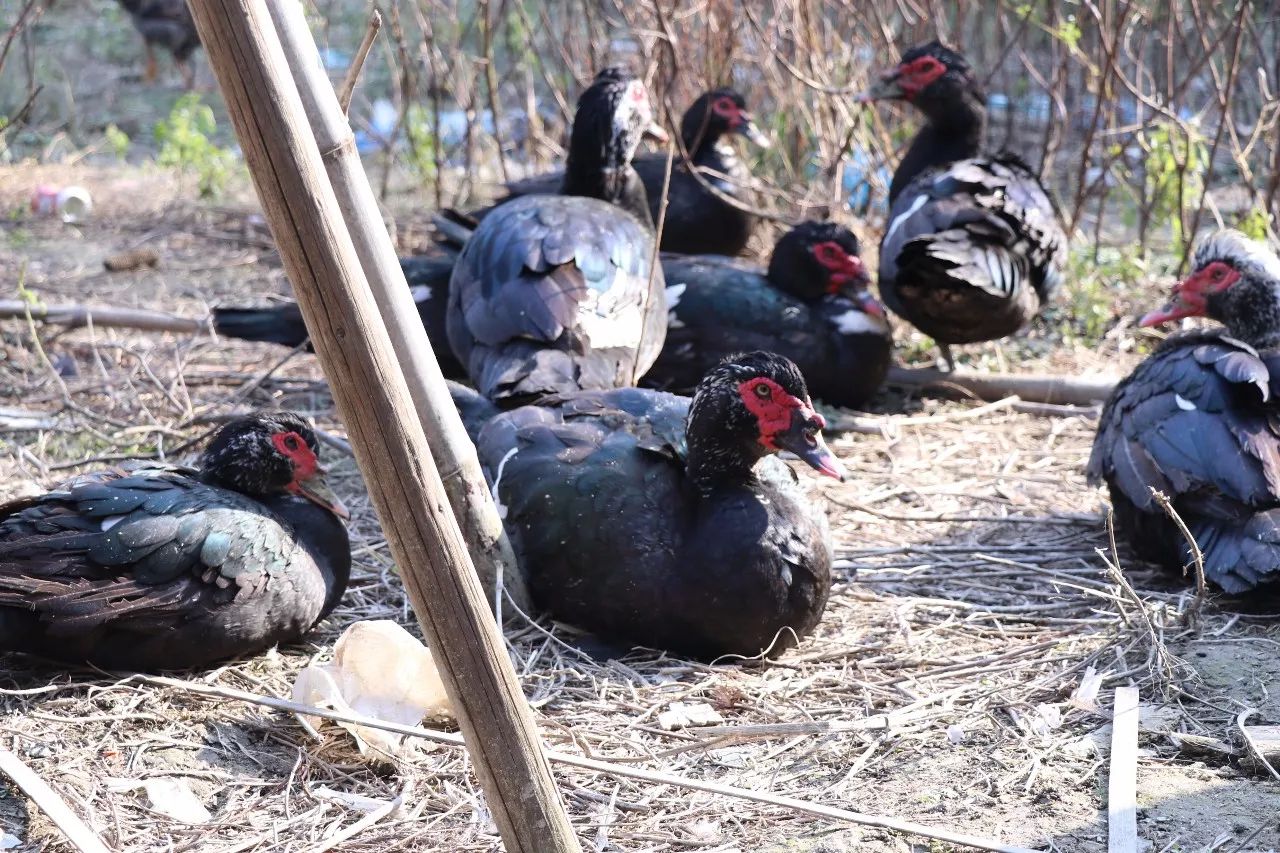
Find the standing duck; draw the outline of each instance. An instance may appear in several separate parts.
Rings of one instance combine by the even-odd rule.
[[[1212,234],[1196,248],[1193,273],[1175,287],[1170,303],[1139,321],[1146,327],[1188,316],[1208,316],[1226,325],[1224,331],[1190,333],[1169,338],[1118,386],[1102,413],[1087,471],[1091,482],[1108,484],[1117,529],[1141,556],[1179,573],[1193,564],[1190,549],[1180,531],[1153,497],[1152,488],[1165,494],[1188,527],[1203,555],[1206,579],[1230,594],[1280,582],[1280,383],[1280,260],[1270,248],[1230,229]]]
[[[767,270],[728,257],[664,255],[662,262],[667,285],[668,331],[663,350],[643,381],[646,385],[684,393],[692,390],[706,373],[729,354],[755,348],[772,351],[796,362],[812,395],[835,406],[860,407],[882,384],[890,363],[892,336],[881,305],[867,292],[868,278],[859,256],[859,244],[854,234],[837,224],[808,221],[787,232],[776,244]]]
[[[202,45],[186,0],[117,0],[129,15],[135,28],[143,37],[147,61],[143,79],[149,83],[154,82],[157,76],[155,48],[158,44],[170,51],[188,89],[194,86],[194,72],[188,62],[191,54]]]
[[[750,172],[725,137],[739,134],[763,149],[771,144],[756,125],[743,96],[734,89],[725,87],[704,92],[684,113],[681,123],[681,139],[689,157],[688,165],[678,161],[673,165],[668,192],[668,205],[661,241],[661,250],[675,253],[733,255],[742,254],[756,225],[756,218],[708,189],[704,181],[720,193],[742,203],[749,203]],[[666,175],[666,155],[650,155],[637,158],[634,165],[643,183],[653,221],[657,222]],[[563,176],[559,171],[508,184],[509,198],[536,193],[555,192]],[[692,174],[689,167],[696,169],[702,180]]]
[[[296,414],[257,414],[229,422],[217,431],[194,470],[155,462],[82,475],[53,492],[0,505],[0,649],[113,669],[148,670],[196,668],[229,657],[256,654],[275,644],[297,639],[337,605],[348,583],[351,555],[344,520],[348,513],[325,484],[314,434]]]
[[[643,133],[662,134],[652,121],[652,109],[643,83],[619,68],[603,70],[579,100],[560,194],[523,196],[500,206],[484,218],[461,251],[451,277],[445,329],[454,352],[481,393],[505,409],[547,394],[630,385],[652,364],[663,344],[666,316],[661,269],[654,269],[654,235],[643,186],[630,163]]]
[[[455,379],[466,378],[466,372],[454,356],[449,346],[445,330],[445,319],[449,280],[456,260],[456,251],[442,245],[430,254],[400,258],[399,262],[444,377]],[[212,316],[214,327],[220,335],[246,340],[276,343],[291,347],[298,347],[308,339],[308,333],[299,306],[291,300],[260,308],[225,306],[214,307]]]
[[[507,412],[487,421],[476,440],[535,601],[558,620],[577,625],[600,636],[705,658],[779,652],[811,632],[824,611],[831,580],[831,545],[824,515],[806,502],[793,472],[773,455],[787,449],[821,473],[843,479],[842,470],[820,437],[824,419],[813,410],[799,369],[780,355],[757,352],[734,356],[709,371],[691,400],[663,392],[631,388],[569,394]]]
[[[1017,331],[1048,301],[1059,284],[1068,244],[1055,209],[1038,178],[1018,156],[1006,152],[979,157],[987,122],[985,98],[963,56],[935,41],[906,51],[897,67],[883,75],[862,100],[905,100],[924,113],[927,122],[914,139],[891,181],[888,225],[880,246],[879,275],[880,297],[888,307],[938,342],[948,365],[955,366],[948,345],[1000,339]]]

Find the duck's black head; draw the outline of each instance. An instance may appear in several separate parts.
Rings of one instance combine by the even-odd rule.
[[[698,97],[683,115],[681,125],[681,137],[687,149],[692,153],[707,145],[712,144],[722,136],[731,133],[741,135],[759,147],[768,148],[771,143],[755,125],[753,117],[747,109],[745,98],[735,89],[724,87],[708,91]]]
[[[578,169],[622,168],[630,163],[643,136],[649,135],[661,141],[666,141],[666,134],[654,121],[653,110],[647,90],[642,81],[622,67],[606,67],[598,73],[590,86],[579,97],[570,138],[567,171]]]
[[[318,457],[319,447],[314,433],[300,417],[290,412],[254,413],[228,422],[215,433],[199,460],[199,467],[209,483],[254,497],[262,498],[290,493],[306,498],[345,519],[350,513],[327,485]]]
[[[843,469],[823,441],[821,431],[826,421],[814,410],[803,378],[796,365],[783,356],[763,351],[728,356],[705,376],[696,389],[689,411],[686,431],[689,475],[705,494],[719,485],[749,482],[753,466],[763,457],[782,450],[791,451],[820,473],[843,480]]]
[[[917,175],[931,167],[975,156],[980,149],[985,132],[987,117],[984,94],[974,78],[969,64],[960,54],[935,41],[911,48],[903,54],[897,66],[881,74],[879,79],[869,90],[858,97],[858,101],[903,100],[912,104],[926,116],[928,122],[917,135],[896,170],[890,187],[889,198],[891,205]]]
[[[1234,230],[1227,229],[1215,232],[1202,240],[1195,253],[1192,273],[1174,287],[1172,298],[1165,306],[1144,316],[1139,323],[1145,327],[1189,316],[1206,316],[1225,324],[1230,335],[1260,349],[1280,346],[1280,260],[1269,246]]]
[[[827,294],[843,293],[859,301],[868,293],[869,276],[861,260],[859,242],[852,232],[837,223],[810,221],[800,223],[782,236],[775,245],[768,269],[768,279],[781,289],[805,301],[818,299]],[[883,315],[883,309],[873,300],[869,311]]]
[[[937,41],[911,47],[902,56],[897,66],[881,74],[879,80],[858,99],[863,102],[881,100],[904,100],[911,103],[935,121],[968,114],[974,109],[981,109],[986,99],[975,79],[969,64],[961,54]]]

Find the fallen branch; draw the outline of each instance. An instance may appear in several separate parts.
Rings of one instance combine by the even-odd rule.
[[[1014,396],[1027,403],[1089,406],[1107,400],[1118,381],[1111,378],[1090,379],[1063,375],[1041,374],[994,374],[963,370],[947,371],[930,368],[907,368],[892,366],[885,384],[917,388],[933,388],[957,390],[986,401],[997,401]]]
[[[30,411],[18,408],[0,406],[0,429],[13,431],[26,430],[42,430],[54,428],[55,423],[51,416],[46,413]]]
[[[100,841],[98,835],[72,810],[63,797],[54,790],[14,753],[0,747],[0,772],[8,776],[18,788],[22,790],[66,837],[71,844],[81,853],[110,853],[109,849]]]
[[[547,750],[546,757],[552,762],[595,772],[710,793],[784,808],[829,819],[890,830],[998,853],[1036,853],[1030,849],[885,816],[866,814],[761,791],[751,790],[709,781],[690,779],[665,772],[625,766],[605,761]],[[135,675],[122,682],[138,681],[217,698],[238,700],[295,714],[304,714],[342,722],[352,723],[456,747],[465,747],[462,735],[396,724],[360,715],[343,713],[225,687],[189,682],[162,676]]]
[[[30,318],[46,323],[77,328],[87,326],[128,328],[151,331],[165,331],[179,333],[197,333],[209,328],[209,321],[182,317],[166,313],[145,310],[77,305],[56,305],[32,304],[22,300],[0,300],[0,318]]]

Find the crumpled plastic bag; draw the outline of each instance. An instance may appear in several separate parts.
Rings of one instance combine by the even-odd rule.
[[[297,674],[292,693],[293,701],[349,714],[356,714],[403,725],[418,725],[425,717],[456,719],[430,650],[401,626],[390,620],[368,620],[352,624],[336,642],[333,663],[310,665]],[[353,736],[362,755],[398,756],[404,746],[405,736],[352,723],[333,721]],[[319,718],[299,713],[299,721],[318,739]]]

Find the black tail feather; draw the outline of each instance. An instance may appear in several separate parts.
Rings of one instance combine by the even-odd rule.
[[[214,309],[213,316],[215,328],[220,335],[246,340],[268,342],[293,347],[300,345],[307,339],[308,333],[299,308],[296,303],[284,303],[277,306],[262,308],[219,307]]]

